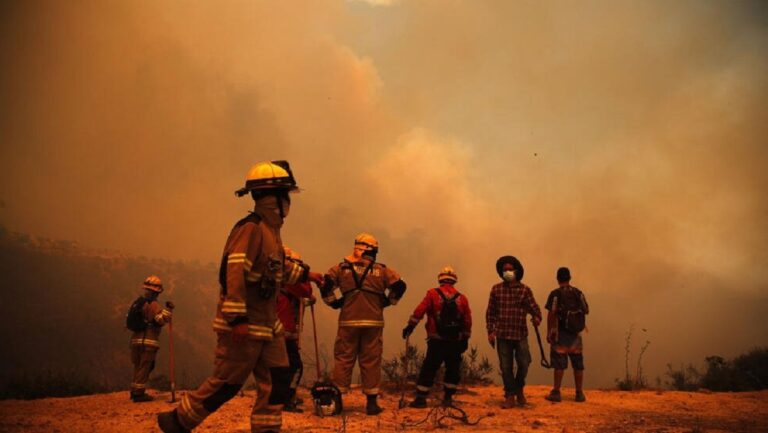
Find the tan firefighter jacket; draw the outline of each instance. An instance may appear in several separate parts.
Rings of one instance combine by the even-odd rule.
[[[322,292],[324,302],[334,308],[341,308],[338,325],[342,327],[384,327],[383,309],[387,306],[396,304],[405,292],[405,284],[401,279],[397,272],[383,264],[374,262],[364,258],[353,261],[349,258],[345,258],[343,262],[331,268],[326,276]]]
[[[144,319],[147,323],[147,327],[142,331],[132,333],[131,342],[132,346],[138,345],[148,347],[159,348],[159,338],[161,327],[170,321],[172,314],[170,310],[161,307],[157,299],[144,303],[143,310]]]
[[[272,227],[256,213],[251,213],[235,225],[227,240],[222,257],[219,276],[221,291],[213,326],[216,332],[230,332],[233,326],[240,323],[248,323],[250,338],[270,341],[275,335],[282,333],[282,327],[276,315],[276,294],[283,283],[291,284],[306,281],[308,277],[309,266],[285,260],[283,248],[278,227]]]

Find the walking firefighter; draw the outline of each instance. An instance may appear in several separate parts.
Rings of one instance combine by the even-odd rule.
[[[284,161],[259,162],[250,169],[244,187],[235,192],[237,196],[251,195],[254,202],[254,211],[236,223],[227,239],[222,256],[219,277],[221,288],[213,327],[217,334],[214,372],[197,389],[184,395],[179,406],[172,411],[158,414],[158,424],[163,432],[188,432],[200,424],[212,413],[237,394],[248,377],[253,374],[257,388],[257,395],[250,418],[252,433],[280,430],[282,423],[282,402],[269,401],[271,386],[270,368],[288,365],[285,342],[276,312],[276,295],[283,283],[290,284],[312,280],[322,282],[321,274],[310,273],[307,265],[285,259],[280,230],[290,210],[290,193],[299,190],[288,163]]]
[[[377,240],[371,234],[363,233],[355,237],[353,253],[328,271],[321,289],[321,294],[325,303],[335,309],[340,309],[337,335],[334,347],[334,361],[333,382],[343,393],[349,390],[354,363],[359,362],[362,379],[362,391],[367,396],[366,415],[377,415],[382,411],[377,402],[381,377],[381,368],[383,345],[383,308],[396,304],[406,291],[406,285],[396,271],[376,261],[379,246]]]
[[[126,327],[133,332],[130,340],[131,352],[131,359],[134,367],[130,393],[131,400],[136,403],[150,401],[154,398],[146,393],[146,386],[151,372],[154,368],[156,356],[159,349],[159,337],[162,326],[171,321],[173,304],[169,302],[166,308],[162,308],[157,300],[163,289],[162,283],[159,277],[152,275],[145,279],[143,284],[144,294],[134,301],[130,308],[126,318]]]
[[[439,287],[428,290],[424,298],[414,311],[407,325],[403,330],[403,338],[407,339],[421,319],[426,315],[427,347],[427,352],[418,377],[416,398],[408,405],[415,408],[427,408],[426,398],[433,383],[436,374],[441,365],[445,363],[443,406],[450,406],[460,378],[460,367],[462,354],[467,350],[472,324],[471,311],[466,296],[458,292],[454,286],[458,279],[456,272],[448,265],[438,275]]]
[[[304,307],[315,304],[315,298],[312,294],[312,288],[309,282],[300,282],[293,284],[284,283],[277,296],[277,315],[283,326],[289,365],[288,367],[275,367],[271,369],[272,389],[271,401],[280,402],[284,404],[283,410],[291,412],[303,412],[297,405],[296,390],[303,374],[303,363],[301,357],[299,345],[300,333]],[[286,259],[301,265],[303,262],[299,254],[288,247],[284,247]]]

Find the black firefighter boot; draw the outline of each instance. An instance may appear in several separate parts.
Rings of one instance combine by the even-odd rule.
[[[378,415],[383,411],[381,407],[377,404],[377,394],[372,394],[367,396],[366,415]]]
[[[442,404],[443,407],[449,407],[453,406],[453,398],[452,398],[456,391],[455,389],[450,389],[446,388],[444,391],[444,396]]]
[[[132,394],[131,397],[132,402],[137,403],[153,401],[154,399],[153,397],[145,393],[141,393],[139,394]]]
[[[425,408],[427,407],[427,403],[426,398],[428,394],[425,392],[417,391],[416,398],[415,396],[414,400],[409,403],[408,406],[412,408]]]
[[[191,431],[183,427],[178,419],[177,412],[175,408],[173,411],[165,412],[158,414],[157,419],[157,423],[161,430],[165,433],[191,433]]]

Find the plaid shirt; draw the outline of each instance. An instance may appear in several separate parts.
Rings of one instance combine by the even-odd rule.
[[[522,340],[527,338],[528,330],[525,320],[528,313],[541,319],[541,311],[530,288],[523,284],[517,282],[512,284],[508,283],[499,283],[492,287],[486,314],[487,331],[489,335],[495,332],[497,338],[503,339]]]

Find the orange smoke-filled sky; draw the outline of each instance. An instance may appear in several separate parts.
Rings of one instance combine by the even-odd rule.
[[[388,352],[396,351],[398,330],[443,265],[455,265],[476,314],[474,341],[482,345],[487,289],[498,279],[492,266],[499,255],[514,254],[524,262],[527,281],[543,306],[558,266],[570,266],[576,284],[594,299],[587,346],[594,366],[607,370],[593,384],[608,384],[623,371],[623,334],[632,322],[646,328],[653,345],[646,358],[657,375],[667,362],[696,362],[713,353],[731,356],[768,341],[763,319],[768,310],[768,176],[763,168],[768,151],[768,9],[763,2],[680,1],[676,2],[324,1],[297,2],[7,2],[0,6],[0,138],[0,224],[11,230],[145,256],[216,261],[231,224],[249,209],[250,202],[233,196],[252,163],[268,159],[288,159],[304,192],[296,197],[282,237],[318,270],[325,270],[349,253],[355,234],[367,230],[381,239],[381,260],[401,272],[411,288],[402,304],[388,313]]]

